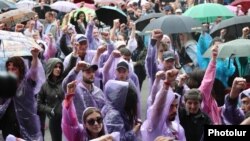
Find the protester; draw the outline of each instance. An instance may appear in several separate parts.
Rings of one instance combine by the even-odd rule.
[[[49,118],[49,127],[52,139],[52,141],[62,140],[61,122],[62,116],[62,102],[64,98],[64,94],[63,90],[61,86],[63,80],[74,66],[76,59],[77,58],[72,56],[69,66],[67,66],[65,70],[63,64],[61,60],[57,58],[50,58],[46,64],[46,76],[47,80],[46,81],[43,85],[39,93],[38,94],[38,110],[40,113],[47,114]],[[42,127],[45,127],[45,124],[42,124]],[[41,119],[43,117],[40,117],[40,121]]]
[[[39,49],[35,48],[31,49],[32,58],[31,67],[27,68],[23,58],[19,57],[12,57],[7,60],[6,65],[6,70],[12,73],[17,76],[18,82],[18,88],[15,96],[11,98],[1,100],[1,108],[0,112],[2,123],[1,121],[2,133],[5,140],[9,133],[17,137],[22,138],[26,140],[36,140],[41,141],[43,140],[41,131],[40,130],[39,118],[37,114],[35,95],[40,88],[43,82],[45,77],[43,68],[38,57]]]
[[[181,126],[179,122],[178,111],[179,95],[174,93],[170,85],[175,80],[177,76],[179,71],[175,69],[171,69],[171,70],[166,71],[165,75],[166,75],[164,82],[161,87],[161,88],[156,95],[156,98],[153,104],[148,109],[147,114],[147,118],[144,122],[141,128],[142,138],[143,141],[150,141],[154,140],[159,136],[168,136],[173,138],[176,140],[184,141],[186,140],[184,130],[182,126]]]
[[[106,131],[105,125],[103,122],[103,118],[101,112],[98,108],[94,107],[89,107],[84,110],[82,114],[82,124],[79,123],[77,118],[76,111],[73,100],[76,91],[77,81],[73,81],[67,84],[67,93],[63,103],[63,111],[62,126],[63,132],[67,139],[67,140],[72,141],[80,141],[91,140],[100,137],[105,138],[107,139],[105,140],[114,140],[118,141],[119,140],[114,138],[119,138],[119,133],[114,133],[105,135],[106,133],[105,129]],[[101,140],[100,138],[98,139]]]
[[[136,92],[136,91],[132,85],[128,82],[119,81],[115,80],[110,80],[106,83],[104,91],[107,101],[107,105],[103,106],[102,112],[104,116],[104,123],[106,124],[108,133],[116,132],[120,132],[120,141],[137,141],[137,134],[138,134],[140,130],[141,122],[137,115],[137,104],[138,98]]]
[[[87,63],[84,61],[79,61],[76,65],[69,73],[63,81],[62,85],[64,89],[65,90],[68,83],[74,80],[77,80],[77,76],[80,71],[82,72],[82,79],[77,81],[79,82],[76,87],[75,95],[74,99],[74,103],[77,108],[76,109],[77,117],[80,123],[81,123],[82,113],[87,107],[96,107],[101,110],[105,103],[104,95],[101,89],[97,87],[93,84],[95,77],[95,72],[97,71],[98,67],[97,65],[91,65]]]

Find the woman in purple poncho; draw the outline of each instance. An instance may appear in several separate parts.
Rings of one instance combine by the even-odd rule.
[[[10,133],[20,138],[27,140],[31,140],[42,141],[42,134],[40,130],[39,118],[37,114],[37,109],[36,104],[35,93],[37,93],[41,85],[44,81],[45,77],[44,71],[41,63],[38,58],[39,50],[34,47],[31,51],[32,57],[31,68],[28,70],[26,67],[24,60],[20,57],[12,57],[7,60],[6,65],[6,70],[12,73],[17,76],[18,82],[18,87],[15,96],[10,98],[2,99],[0,101],[0,118],[2,121],[2,133],[5,139]],[[39,73],[39,78],[38,76]]]
[[[114,141],[119,141],[119,133],[115,132],[114,133],[105,135],[106,134],[105,130],[105,126],[103,122],[103,118],[101,113],[99,109],[95,107],[89,107],[84,110],[82,117],[82,124],[79,123],[76,114],[75,105],[74,107],[73,98],[75,93],[76,85],[76,81],[73,81],[67,84],[67,94],[65,99],[63,103],[63,113],[62,124],[61,124],[63,132],[68,141],[88,141],[92,139],[100,141],[106,139],[105,141],[113,140]]]

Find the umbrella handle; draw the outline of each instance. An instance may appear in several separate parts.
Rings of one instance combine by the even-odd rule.
[[[231,54],[229,58],[228,68],[229,70],[230,66],[231,58],[232,58],[236,55],[235,54]]]

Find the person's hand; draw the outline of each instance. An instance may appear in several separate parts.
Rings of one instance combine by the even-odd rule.
[[[80,70],[83,70],[89,67],[90,64],[84,61],[79,61],[76,65],[75,69],[78,73]]]
[[[159,79],[164,79],[165,77],[165,71],[158,71],[156,74],[156,79],[161,80]]]
[[[16,24],[15,28],[15,32],[20,32],[24,29],[24,25],[22,24]]]
[[[231,92],[230,91],[230,96],[233,100],[233,98],[237,98],[241,91],[245,89],[246,87],[246,79],[240,77],[236,77],[233,82]]]
[[[121,56],[121,54],[119,50],[115,50],[112,52],[112,56],[116,58],[122,57]]]
[[[159,136],[153,141],[174,141],[174,138],[170,137]]]
[[[114,21],[113,19],[113,26],[115,29],[119,28],[120,24],[119,19],[115,19]]]
[[[75,94],[76,85],[77,81],[75,80],[67,84],[67,94]]]
[[[220,29],[220,37],[223,38],[224,38],[225,34],[226,36],[227,30],[226,29],[222,29],[221,31]]]
[[[67,95],[65,96],[64,105],[66,108],[69,108],[70,104],[73,100],[73,96],[74,98],[77,82],[77,80],[76,80],[69,82],[67,85]]]
[[[185,74],[181,74],[179,77],[178,86],[181,87],[183,86],[188,78],[188,76],[185,72]]]
[[[233,82],[232,88],[237,88],[235,89],[241,90],[245,89],[246,85],[246,79],[240,77],[236,77]]]
[[[130,22],[130,24],[129,24],[131,29],[135,31],[136,29],[135,23],[134,22]]]
[[[98,46],[97,53],[98,55],[99,53],[99,55],[103,53],[107,50],[107,46],[105,44],[101,45],[99,48]]]
[[[178,75],[179,71],[178,69],[170,69],[172,70],[167,70],[169,71],[165,72],[165,78],[168,82],[172,83],[171,82],[175,81]]]
[[[38,58],[38,57],[40,50],[38,48],[32,47],[31,52],[33,58]]]
[[[216,59],[218,55],[218,45],[216,44],[214,45],[213,45],[211,50],[212,54],[212,59],[215,60],[216,60]]]
[[[163,37],[163,33],[162,33],[161,29],[156,29],[152,31],[152,39],[156,39],[159,43],[161,41]]]
[[[125,31],[126,27],[126,24],[122,23],[121,25],[120,23],[120,31]]]
[[[243,38],[246,38],[249,33],[250,32],[249,27],[244,27],[242,30],[242,31],[243,36],[242,34]]]
[[[133,128],[132,130],[136,135],[138,132],[138,130],[139,132],[142,124],[143,123],[137,122]]]

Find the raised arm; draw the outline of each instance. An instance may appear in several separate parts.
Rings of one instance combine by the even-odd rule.
[[[45,47],[45,51],[43,55],[46,61],[51,58],[54,57],[55,57],[55,56],[57,52],[57,50],[55,40],[52,35],[53,34],[49,33],[47,39],[48,37],[48,43],[49,41],[48,46],[46,49]]]
[[[209,64],[204,76],[204,77],[200,86],[199,89],[201,91],[202,97],[203,106],[202,108],[203,112],[207,113],[210,117],[212,120],[214,124],[220,124],[221,122],[221,120],[217,105],[216,101],[215,100],[212,96],[211,93],[213,87],[214,79],[215,81],[216,69],[216,60],[218,52],[218,45],[214,45],[212,48],[212,57]]]
[[[64,79],[62,83],[62,87],[64,91],[65,92],[66,92],[67,84],[74,80],[76,80],[78,73],[89,65],[89,64],[84,61],[79,61],[76,65],[69,73]]]
[[[159,88],[160,84],[160,81],[164,79],[165,79],[165,72],[163,71],[158,71],[156,74],[156,78],[153,84],[150,94],[148,104],[148,106],[150,106],[154,103],[157,92],[160,90],[160,86]]]
[[[131,30],[130,38],[129,38],[127,47],[132,53],[137,47],[137,43],[138,45],[136,38],[135,37],[136,27],[134,23],[132,22],[130,22]]]
[[[76,85],[77,81],[73,81],[67,84],[67,93],[65,98],[63,102],[63,107],[62,122],[61,124],[62,130],[66,138],[71,141],[75,141],[80,138],[85,137],[81,134],[85,132],[82,132],[83,128],[81,128],[77,118],[76,113],[75,107],[73,102],[72,102],[74,97]]]
[[[160,42],[163,36],[162,32],[160,31],[162,30],[154,30],[152,33],[152,38],[151,40],[147,51],[146,60],[145,66],[147,74],[151,80],[150,80],[152,84],[154,81],[156,72],[158,71],[157,64],[157,47],[156,47],[158,43],[159,42]]]
[[[111,41],[115,41],[116,39],[116,30],[119,28],[120,24],[119,19],[115,19],[113,22],[113,26],[111,30],[110,31],[110,37]]]
[[[165,124],[168,111],[169,108],[171,104],[175,97],[171,87],[170,88],[171,83],[175,80],[179,72],[178,70],[174,69],[170,70],[169,70],[164,74],[166,75],[166,79],[164,81],[160,90],[156,95],[156,96],[155,100],[153,104],[150,108],[151,112],[149,111],[147,114],[148,119],[150,128],[158,130],[162,130],[163,125]],[[151,123],[151,127],[150,125]]]
[[[93,18],[90,17],[86,30],[86,33],[85,34],[88,40],[89,46],[89,48],[87,49],[94,50],[94,48],[90,48],[94,46],[90,44],[93,44],[94,40],[93,33],[94,27],[94,23]]]
[[[238,106],[239,95],[244,88],[245,90],[246,84],[246,80],[242,78],[238,77],[236,77],[233,82],[230,94],[226,96],[225,101],[225,103],[223,107],[222,108],[223,119],[225,124],[236,124],[236,125],[241,123],[244,119],[244,114],[240,109]]]
[[[107,81],[111,79],[113,77],[109,74],[112,74],[109,72],[112,65],[112,61],[113,62],[115,58],[117,58],[121,56],[120,52],[118,50],[114,50],[111,55],[110,55],[108,59],[104,65],[103,70],[103,84],[105,85]]]
[[[38,72],[40,68],[39,69],[39,66],[42,67],[41,65],[41,63],[38,57],[40,51],[38,51],[40,50],[36,48],[32,48],[31,51],[32,56],[31,67],[28,73],[29,73],[29,74],[28,78],[29,77],[34,81],[36,82],[38,80]],[[44,74],[39,74],[39,75],[43,75]],[[41,68],[41,70],[42,69],[44,68]]]

